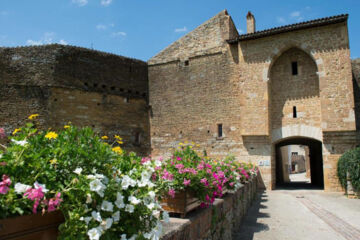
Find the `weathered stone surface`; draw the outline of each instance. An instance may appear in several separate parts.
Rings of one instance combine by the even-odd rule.
[[[44,127],[61,128],[69,122],[77,126],[90,126],[102,134],[112,136],[119,133],[124,139],[124,148],[131,151],[135,151],[143,155],[149,154],[150,150],[148,106],[148,91],[147,64],[141,61],[82,48],[54,44],[53,45],[13,48],[0,48],[0,63],[1,99],[0,124],[9,135],[16,127],[21,125],[26,117],[34,112],[40,114],[40,122]],[[140,143],[135,139],[140,135]]]

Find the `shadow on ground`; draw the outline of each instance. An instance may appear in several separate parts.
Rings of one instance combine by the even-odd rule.
[[[323,190],[324,188],[320,186],[314,185],[310,183],[306,182],[293,182],[289,183],[285,183],[276,186],[276,190]]]
[[[252,240],[254,236],[254,233],[259,232],[270,230],[267,224],[258,223],[258,219],[265,218],[269,218],[270,216],[271,215],[264,213],[260,213],[260,209],[268,208],[266,206],[262,204],[262,203],[266,202],[268,198],[267,194],[263,191],[262,192],[258,192],[257,197],[255,201],[248,211],[246,215],[242,221],[242,224],[240,228],[236,234],[234,239],[239,240]]]

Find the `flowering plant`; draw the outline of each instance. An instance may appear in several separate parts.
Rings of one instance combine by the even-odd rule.
[[[60,227],[60,239],[153,239],[159,239],[162,226],[159,220],[161,208],[155,197],[155,187],[150,179],[155,169],[150,165],[141,165],[141,158],[134,153],[127,153],[121,149],[122,140],[119,136],[115,136],[115,140],[112,144],[105,135],[100,138],[89,128],[80,129],[70,125],[64,126],[64,130],[58,131],[41,131],[36,128],[36,115],[30,115],[30,121],[23,128],[15,129],[9,143],[0,158],[0,219],[15,216],[40,212],[50,212],[58,209],[62,211],[66,221]],[[164,211],[161,217],[166,219],[168,215]]]
[[[194,193],[196,197],[202,201],[201,206],[206,207],[213,203],[216,197],[222,197],[223,193],[225,189],[236,190],[240,187],[242,182],[250,176],[249,168],[253,169],[252,165],[236,162],[233,157],[228,157],[221,161],[215,161],[207,157],[202,155],[196,151],[197,145],[194,143],[185,142],[179,144],[180,146],[176,149],[171,157],[167,159],[161,158],[155,162],[155,172],[152,178],[158,187],[161,196],[167,198],[174,198],[177,192],[189,190]],[[150,163],[151,158],[143,158],[143,164]]]

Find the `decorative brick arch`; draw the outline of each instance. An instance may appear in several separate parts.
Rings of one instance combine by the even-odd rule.
[[[270,54],[263,70],[263,80],[267,83],[270,79],[270,75],[271,69],[274,64],[279,57],[285,52],[290,49],[295,48],[299,49],[306,53],[315,63],[317,67],[317,73],[319,77],[319,81],[324,76],[323,67],[323,61],[321,57],[309,46],[305,43],[301,43],[294,41],[288,41],[286,45],[282,46],[279,48],[274,48],[272,52]]]

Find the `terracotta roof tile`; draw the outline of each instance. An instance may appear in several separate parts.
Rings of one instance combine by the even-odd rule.
[[[348,14],[342,14],[340,15],[339,15],[323,18],[312,20],[284,26],[268,29],[247,34],[240,35],[236,38],[232,39],[229,39],[227,42],[231,44],[236,43],[240,41],[255,39],[264,37],[277,34],[303,29],[321,26],[347,21],[348,17]]]

